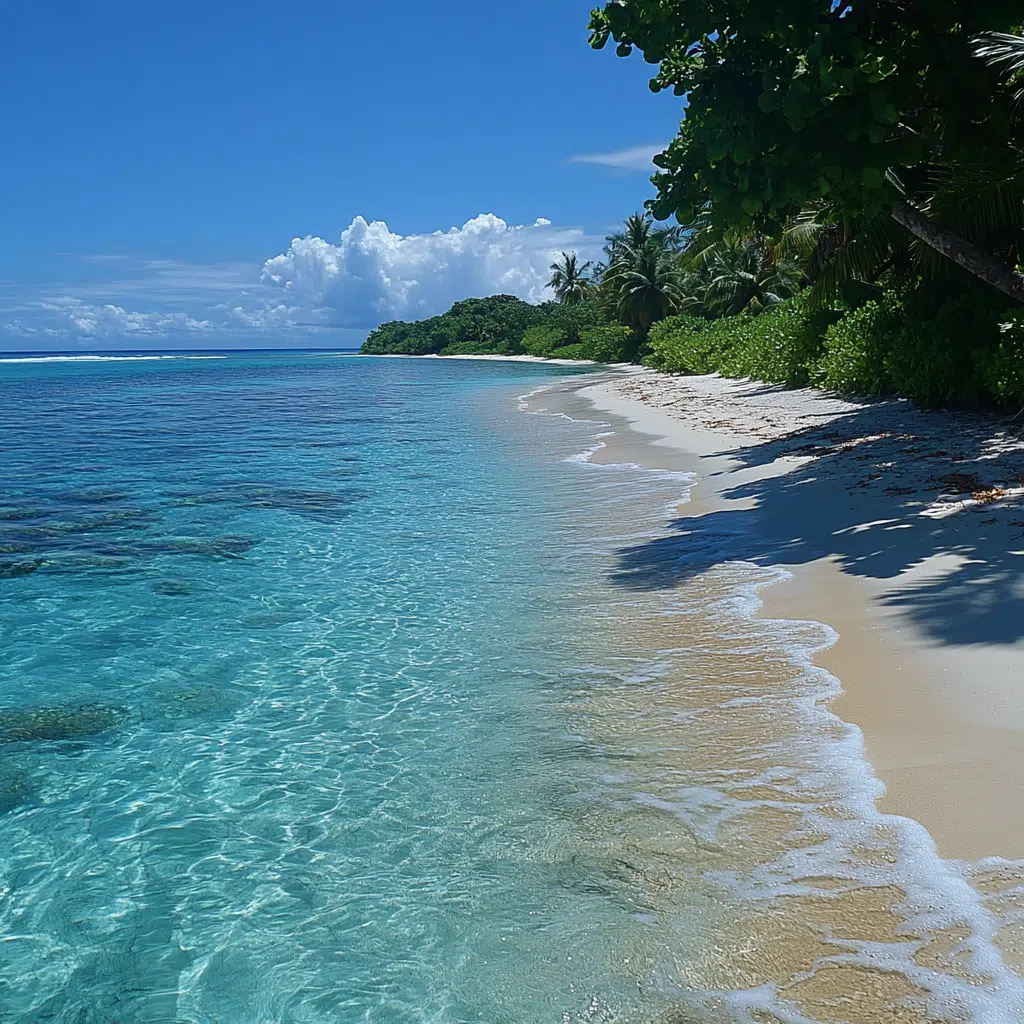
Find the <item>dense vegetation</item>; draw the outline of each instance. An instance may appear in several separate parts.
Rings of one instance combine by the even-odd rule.
[[[397,321],[386,323],[371,333],[362,349],[365,354],[401,354],[405,355],[456,354],[471,349],[478,352],[493,354],[512,354],[521,352],[521,339],[527,330],[542,323],[545,318],[542,309],[510,295],[501,295],[488,298],[470,299],[455,303],[446,314],[411,323]]]
[[[814,385],[845,392],[883,394],[902,393],[930,405],[999,403],[1018,407],[1024,405],[1024,315],[1004,321],[1005,310],[977,290],[970,290],[937,306],[920,293],[902,296],[890,290],[857,306],[815,306],[804,295],[781,304],[759,316],[734,316],[711,320],[685,315],[669,317],[652,328],[648,364],[670,372],[691,373],[719,372],[727,376],[746,376],[790,386]]]
[[[373,331],[361,349],[364,354],[443,355],[474,354],[511,355],[526,354],[551,358],[588,359],[609,362],[620,361],[636,354],[630,348],[631,331],[613,323],[594,300],[582,297],[572,302],[548,302],[535,306],[508,294],[456,302],[446,314],[417,322],[389,322]]]
[[[862,4],[831,0],[714,0],[614,0],[591,14],[592,45],[615,41],[620,57],[637,50],[658,69],[650,87],[688,97],[679,136],[655,159],[657,196],[607,240],[602,263],[584,263],[576,253],[562,253],[550,270],[555,301],[534,307],[506,296],[457,304],[448,314],[419,324],[387,324],[370,336],[365,351],[526,353],[611,360],[640,358],[667,371],[751,376],[788,385],[818,385],[844,391],[905,394],[923,402],[1024,405],[1024,44],[1020,0],[880,0]]]
[[[781,0],[769,5],[743,0],[616,0],[591,14],[592,44],[599,48],[614,40],[620,57],[636,49],[657,69],[650,88],[687,96],[688,110],[675,141],[658,158],[652,214],[685,224],[690,256],[747,244],[762,257],[757,274],[770,276],[789,259],[801,267],[797,295],[772,304],[720,317],[691,303],[651,329],[651,363],[676,371],[715,370],[787,383],[813,383],[844,390],[905,393],[927,403],[1024,403],[1024,272],[1024,174],[1022,80],[1024,73],[1024,13],[1018,0],[948,0],[852,3],[841,0]]]

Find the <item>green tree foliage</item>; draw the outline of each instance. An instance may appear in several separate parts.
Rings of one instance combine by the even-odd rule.
[[[544,323],[556,328],[562,332],[564,339],[563,344],[578,343],[584,331],[591,328],[606,325],[609,321],[599,303],[594,300],[587,300],[577,304],[565,305],[555,302],[545,302],[539,307],[544,316]]]
[[[592,43],[599,48],[614,38],[621,56],[639,48],[646,60],[659,66],[651,88],[688,96],[687,114],[676,139],[656,158],[658,195],[651,208],[659,220],[674,215],[685,225],[703,218],[723,232],[779,234],[788,221],[812,204],[828,202],[833,220],[849,223],[891,216],[917,240],[1023,302],[1024,277],[1014,269],[1017,251],[960,235],[928,210],[937,171],[1003,159],[1014,138],[1014,98],[999,74],[1012,63],[994,67],[976,55],[974,39],[983,33],[1014,33],[1022,18],[1019,0],[937,0],[930,2],[849,3],[844,0],[715,0],[614,0],[591,14]]]
[[[1018,408],[1024,404],[1024,313],[1008,314],[997,296],[979,285],[934,304],[930,295],[916,291],[904,296],[889,291],[854,308],[814,306],[803,296],[784,301],[757,317],[746,314],[709,320],[684,314],[666,319],[651,329],[648,364],[665,371],[690,374],[715,372],[734,377],[749,377],[790,386],[814,385],[848,393],[888,395],[900,393],[925,405],[961,405],[998,404]]]
[[[554,325],[548,324],[541,324],[530,328],[525,332],[521,342],[522,351],[526,354],[539,357],[549,357],[552,352],[559,348],[569,344],[565,331]]]
[[[473,354],[527,354],[548,357],[620,361],[628,349],[629,329],[610,323],[599,303],[591,299],[567,305],[555,301],[533,306],[510,295],[456,302],[447,313],[423,321],[386,323],[372,332],[360,350],[363,354],[440,355]]]
[[[523,350],[528,354],[542,357],[583,359],[601,362],[619,362],[628,361],[635,357],[636,349],[633,332],[629,327],[615,323],[608,323],[597,302],[590,301],[569,307],[548,303],[541,307],[549,315],[544,323],[528,330],[523,337]]]
[[[607,313],[632,329],[640,343],[645,338],[652,324],[679,310],[687,300],[680,256],[681,232],[677,229],[655,229],[649,214],[635,214],[627,219],[624,230],[608,236],[605,249],[608,261],[601,280],[601,298]]]
[[[655,225],[650,214],[637,212],[627,218],[622,229],[609,235],[606,239],[605,251],[610,267],[631,252],[638,252],[651,243],[665,250],[678,251],[683,233],[680,227]]]
[[[590,294],[592,283],[587,274],[593,265],[589,261],[581,264],[577,253],[567,253],[563,251],[560,256],[550,267],[552,273],[549,284],[558,302],[568,306],[577,305],[586,300]]]
[[[686,300],[682,274],[677,254],[652,242],[637,250],[626,249],[617,261],[610,266],[604,277],[604,282],[614,295],[616,312],[621,320],[645,337],[652,324],[678,310]]]
[[[1018,102],[1024,99],[1024,36],[995,32],[984,33],[973,41],[975,54],[991,66],[996,68],[1006,74],[1015,87],[1014,100]]]
[[[730,235],[702,248],[689,247],[682,263],[686,272],[683,287],[686,297],[682,308],[708,316],[733,315],[743,312],[758,313],[796,294],[804,283],[805,275],[801,261],[772,247],[766,239],[757,236],[744,238]]]
[[[538,307],[508,294],[493,297],[468,299],[455,303],[447,313],[427,320],[411,323],[393,322],[385,324],[371,332],[361,351],[366,354],[404,354],[408,355],[473,353],[514,354],[521,352],[521,341],[526,330],[544,321],[546,314]]]
[[[685,315],[667,319],[653,328],[650,337],[651,354],[648,363],[669,372],[700,373],[718,372],[732,377],[750,377],[794,387],[811,384],[813,370],[822,351],[824,332],[835,315],[831,311],[810,307],[806,302],[794,300],[780,303],[760,316],[742,315],[728,316],[712,321]]]
[[[581,332],[581,349],[583,358],[599,362],[617,363],[632,360],[637,352],[634,333],[629,327],[619,324],[608,325],[591,327]]]

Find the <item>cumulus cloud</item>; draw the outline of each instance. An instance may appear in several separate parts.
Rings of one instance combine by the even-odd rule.
[[[187,332],[208,331],[215,329],[215,324],[208,319],[199,320],[183,312],[136,312],[114,304],[94,305],[72,297],[63,300],[40,303],[41,308],[69,322],[76,331],[84,335],[105,337],[122,335],[151,336],[183,331]]]
[[[337,244],[312,236],[294,239],[286,252],[267,260],[262,270],[262,283],[288,293],[284,308],[293,313],[300,309],[307,322],[350,327],[372,327],[391,319],[419,319],[442,312],[456,300],[505,292],[535,303],[546,298],[550,264],[561,249],[585,249],[590,243],[582,231],[559,229],[543,218],[527,226],[512,226],[493,214],[483,214],[450,231],[403,236],[391,231],[383,221],[368,222],[359,216],[343,231]]]
[[[570,158],[570,162],[603,166],[619,170],[654,171],[653,157],[666,149],[666,144],[660,143],[632,147],[609,153],[578,155]]]

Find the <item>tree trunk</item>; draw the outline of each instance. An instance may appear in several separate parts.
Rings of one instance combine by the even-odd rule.
[[[905,201],[898,201],[893,207],[891,214],[894,220],[909,231],[916,237],[975,276],[1019,302],[1024,303],[1024,275],[983,251],[972,243],[939,225]]]

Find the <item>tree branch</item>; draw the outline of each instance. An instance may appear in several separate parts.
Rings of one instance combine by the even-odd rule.
[[[916,237],[975,276],[1019,302],[1024,303],[1024,275],[952,232],[940,226],[920,211],[905,201],[901,200],[894,204],[891,214],[892,218]]]

